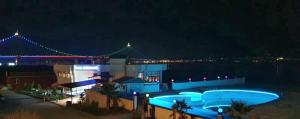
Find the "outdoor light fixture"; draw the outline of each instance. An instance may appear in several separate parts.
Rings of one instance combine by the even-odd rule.
[[[174,79],[171,79],[171,82],[174,82]]]
[[[149,98],[149,94],[144,95],[148,98]]]
[[[228,76],[226,74],[225,79],[228,79]]]
[[[223,109],[219,107],[218,108],[217,112],[218,111],[217,119],[223,119],[222,112],[223,114]]]
[[[208,78],[205,76],[204,75],[203,80],[206,80]]]
[[[137,103],[138,101],[137,96],[137,92],[135,90],[133,93],[133,110],[136,110],[137,108]]]
[[[0,63],[0,66],[2,66],[2,63]]]
[[[220,79],[220,76],[217,76],[218,79]]]
[[[219,107],[218,109],[218,113],[223,113],[223,109]]]
[[[190,78],[187,80],[191,81],[193,79]]]
[[[279,61],[277,60],[284,60],[284,58],[282,57],[279,57],[275,60]]]
[[[127,43],[127,47],[131,47],[131,44],[129,43]]]

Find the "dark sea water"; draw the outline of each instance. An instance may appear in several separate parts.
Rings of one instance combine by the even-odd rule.
[[[195,63],[168,64],[168,67],[170,70],[163,72],[163,82],[169,83],[172,78],[177,82],[185,82],[190,78],[194,81],[202,81],[203,77],[207,77],[207,80],[216,80],[219,75],[223,80],[227,76],[228,78],[245,77],[246,79],[246,86],[261,89],[271,87],[272,89],[277,88],[281,89],[288,88],[293,88],[300,87],[300,61],[283,61],[281,62],[237,62],[239,63],[233,62],[217,62]]]

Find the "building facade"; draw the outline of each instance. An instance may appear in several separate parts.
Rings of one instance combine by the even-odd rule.
[[[167,70],[167,64],[126,64],[126,60],[124,59],[111,59],[110,62],[111,69],[110,72],[113,76],[113,80],[117,80],[123,77],[129,77],[138,78],[144,80],[148,82],[162,82],[162,75],[163,71]]]
[[[133,91],[141,93],[155,92],[159,92],[160,90],[160,85],[162,82],[162,77],[163,71],[167,70],[167,65],[165,64],[127,64],[125,59],[111,59],[110,62],[110,66],[111,66],[110,70],[110,74],[112,74],[112,79],[115,83],[116,81],[120,87],[120,90],[127,93],[132,93]]]
[[[57,78],[57,81],[55,85],[60,86],[64,88],[64,93],[69,94],[75,95],[80,93],[84,92],[84,89],[89,89],[97,83],[97,80],[102,80],[101,75],[102,74],[105,72],[109,72],[110,67],[108,66],[110,65],[103,65],[85,64],[78,64],[74,65],[54,65],[53,69],[55,74]]]

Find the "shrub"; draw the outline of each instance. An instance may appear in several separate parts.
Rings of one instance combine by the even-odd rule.
[[[3,119],[41,119],[39,115],[35,113],[26,112],[24,111],[19,111],[9,114],[3,116]]]
[[[227,110],[226,108],[226,112],[230,115],[228,116],[231,116],[231,118],[236,119],[241,119],[248,116],[248,114],[252,109],[253,111],[253,108],[248,106],[247,106],[245,102],[237,101],[232,101],[231,108],[230,106]]]
[[[53,87],[51,94],[53,95],[57,95],[56,89],[54,88]]]
[[[38,84],[37,87],[38,90],[42,90],[42,88],[41,84]]]
[[[30,90],[33,90],[35,85],[34,81],[33,81],[30,86]]]

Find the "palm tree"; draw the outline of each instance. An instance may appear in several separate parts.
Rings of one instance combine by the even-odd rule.
[[[104,83],[100,92],[105,95],[107,96],[107,100],[106,104],[108,109],[110,109],[111,105],[110,107],[111,100],[113,100],[113,107],[117,107],[118,105],[118,99],[119,99],[117,95],[117,90],[116,92],[117,87],[114,86],[116,85],[109,83]]]
[[[176,119],[176,114],[179,113],[179,118],[177,119],[187,119],[186,115],[184,115],[184,111],[188,110],[186,109],[191,109],[191,107],[187,105],[188,104],[184,101],[186,100],[178,101],[180,100],[176,100],[176,104],[175,102],[172,106],[173,113],[169,116],[172,117],[174,118],[172,119]]]
[[[111,99],[113,103],[112,107],[113,105],[113,109],[114,108],[118,107],[118,101],[120,100],[118,96],[116,90],[115,93],[112,95]]]
[[[232,101],[231,107],[227,109],[227,113],[234,119],[242,119],[243,117],[247,117],[248,111],[249,113],[252,109],[253,111],[253,108],[248,106],[243,102],[239,101]]]

